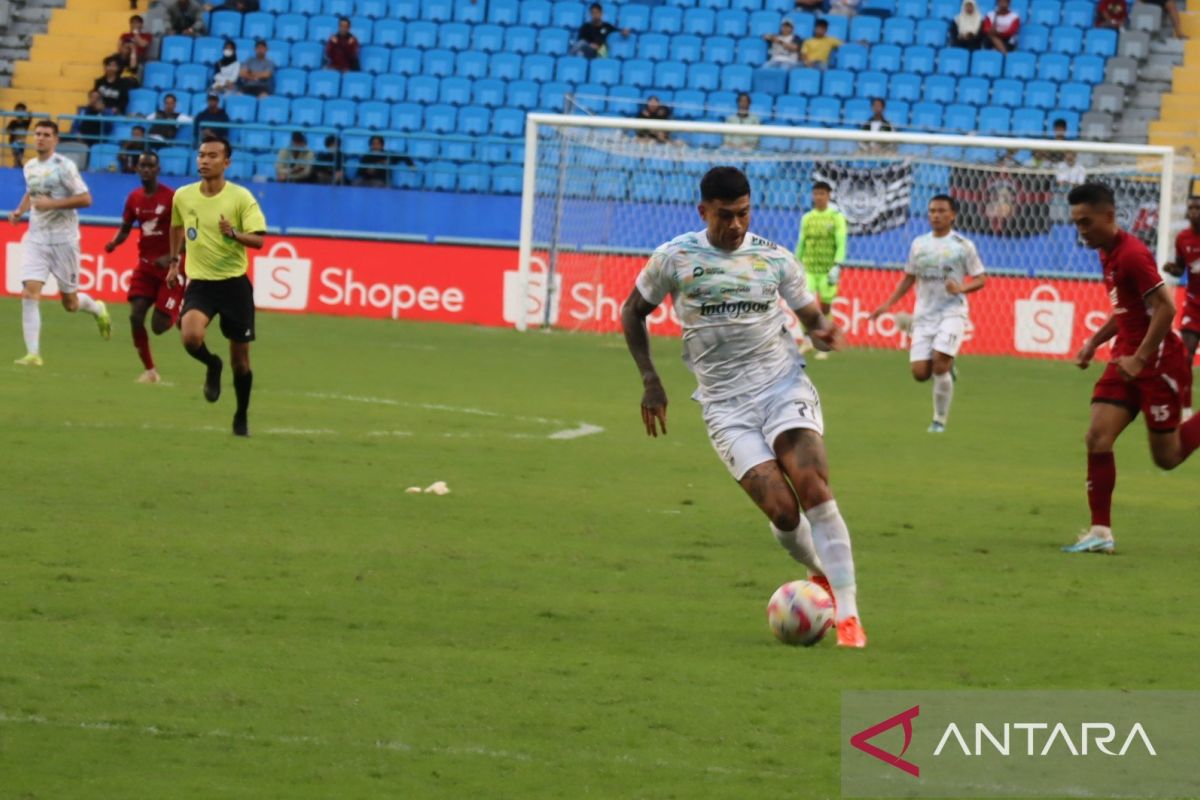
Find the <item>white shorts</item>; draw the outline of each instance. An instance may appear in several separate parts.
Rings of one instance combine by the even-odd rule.
[[[927,361],[932,359],[935,351],[953,357],[957,355],[964,338],[967,320],[962,315],[946,315],[932,320],[915,322],[911,331],[910,362]]]
[[[796,376],[783,379],[777,384],[755,393],[704,403],[702,412],[712,445],[735,479],[739,480],[753,467],[776,458],[772,443],[782,432],[794,429],[808,429],[823,435],[823,415],[818,394],[812,382],[802,370]]]
[[[55,244],[41,244],[25,241],[22,246],[22,281],[38,281],[45,284],[51,274],[57,282],[59,293],[72,294],[78,291],[79,276],[80,246],[78,242]]]

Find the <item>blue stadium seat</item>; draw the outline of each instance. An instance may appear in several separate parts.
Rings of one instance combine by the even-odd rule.
[[[706,91],[712,91],[717,89],[720,81],[720,69],[714,64],[701,62],[690,65],[688,71],[688,88]]]
[[[388,103],[377,101],[367,101],[357,105],[357,116],[356,123],[357,127],[372,130],[384,130],[388,128],[391,108]]]
[[[453,20],[453,4],[452,0],[421,0],[420,4],[421,8],[420,15],[421,19],[437,22],[443,22]]]
[[[287,0],[262,0],[260,7],[262,12],[269,13],[273,15],[280,15],[288,12],[289,5]]]
[[[474,104],[491,108],[498,108],[504,105],[507,93],[507,85],[505,81],[493,77],[476,80],[473,86],[473,94],[472,99]]]
[[[892,17],[885,21],[883,27],[882,42],[904,46],[917,43],[915,25],[912,19],[904,17]]]
[[[721,71],[721,87],[722,91],[748,92],[752,89],[753,69],[745,65],[734,64],[723,67]]]
[[[709,63],[717,65],[724,65],[734,63],[736,54],[736,44],[734,39],[727,37],[711,36],[706,39],[704,45],[704,59]]]
[[[379,46],[398,47],[404,45],[406,28],[404,21],[393,19],[380,19],[375,22],[374,33],[374,43]]]
[[[1057,96],[1057,89],[1056,85],[1047,81],[1034,80],[1027,83],[1025,101],[1026,106],[1034,108],[1051,109],[1055,107]]]
[[[389,5],[388,0],[358,0],[356,7],[356,15],[368,17],[376,20],[380,20],[387,17],[389,13]]]
[[[831,15],[826,18],[829,26],[827,34],[832,37],[844,41],[848,41],[849,18],[843,15]]]
[[[590,61],[588,72],[588,81],[597,84],[608,87],[622,83],[622,62],[609,59],[597,58]]]
[[[872,114],[871,101],[862,97],[857,97],[843,101],[842,112],[843,121],[851,126],[858,127],[866,123]]]
[[[305,16],[311,16],[323,13],[322,5],[322,0],[291,0],[289,6],[289,13],[298,14]],[[286,145],[286,137],[284,141]]]
[[[190,63],[192,52],[192,37],[180,36],[167,36],[162,39],[160,51],[160,60],[172,64]]]
[[[254,128],[241,130],[238,144],[244,151],[253,152],[275,152],[272,133],[269,129]]]
[[[646,33],[638,36],[637,47],[637,57],[654,61],[661,61],[669,59],[670,39],[666,34],[652,33]]]
[[[1072,110],[1058,108],[1047,113],[1047,119],[1052,121],[1059,118],[1067,124],[1067,137],[1071,139],[1077,138],[1079,134],[1080,113]]]
[[[521,110],[510,108],[501,108],[493,111],[492,122],[492,132],[497,135],[510,136],[518,136],[523,135],[525,126],[525,114]],[[561,96],[558,103],[561,110]]]
[[[407,80],[403,75],[383,74],[374,77],[373,86],[373,99],[390,103],[403,101],[406,96]]]
[[[992,104],[1016,108],[1022,105],[1024,93],[1024,82],[1016,79],[1006,78],[993,82],[992,89]]]
[[[999,77],[1003,74],[1005,56],[994,50],[977,50],[972,54],[970,75],[989,79]]]
[[[485,24],[476,26],[473,31],[473,48],[486,53],[495,53],[504,51],[504,29],[496,25]]]
[[[284,125],[290,117],[290,102],[287,98],[279,96],[267,96],[258,101],[256,121],[260,123],[272,125]]]
[[[801,67],[789,70],[788,83],[788,92],[793,95],[810,96],[820,95],[823,72],[813,68]]]
[[[888,98],[888,77],[885,73],[877,71],[863,71],[858,74],[855,86],[855,93],[857,97],[870,99],[875,98]]]
[[[444,77],[454,74],[456,57],[454,52],[444,49],[425,50],[422,59],[422,74],[438,77]]]
[[[712,36],[715,32],[715,13],[712,9],[700,8],[689,8],[684,11],[682,31],[684,33],[702,36]]]
[[[777,100],[775,106],[775,115],[793,125],[800,124],[808,115],[808,102],[807,98],[790,95],[782,95]]]
[[[854,71],[860,71],[866,69],[868,64],[868,48],[862,45],[849,43],[837,48],[834,52],[833,59],[839,69]]]
[[[529,110],[535,108],[539,101],[538,95],[539,91],[538,85],[530,81],[513,81],[508,84],[507,101],[509,105],[524,110]]]
[[[610,115],[631,116],[635,115],[640,107],[643,91],[633,86],[616,86],[610,90],[607,110]],[[597,151],[588,151],[593,158],[598,158],[601,163],[595,164],[596,167],[602,166],[607,159],[603,154]]]
[[[758,10],[750,12],[748,35],[758,37],[765,35],[778,33],[783,16],[777,12],[769,10]]]
[[[521,78],[541,83],[553,80],[556,66],[556,59],[548,55],[535,54],[524,57],[522,65]]]
[[[1059,83],[1069,80],[1071,59],[1064,54],[1052,53],[1046,53],[1041,56],[1038,62],[1037,78]]]
[[[162,90],[169,89],[174,86],[174,67],[169,63],[161,61],[150,61],[145,66],[143,76],[143,84],[147,89]]]
[[[457,179],[457,190],[468,192],[487,192],[491,184],[491,170],[486,164],[478,163],[466,163],[459,167]]]
[[[735,63],[756,68],[767,62],[768,50],[766,42],[760,38],[743,38],[736,43]]]
[[[873,70],[891,73],[900,72],[902,63],[903,52],[899,46],[879,44],[870,48],[868,63],[869,68]],[[932,51],[930,51],[930,66],[932,69]]]
[[[990,82],[985,78],[971,76],[960,78],[958,82],[956,97],[957,102],[980,106],[987,105],[990,99]]]
[[[890,82],[889,100],[893,100],[909,102],[915,102],[920,100],[922,96],[922,80],[920,76],[910,73],[893,73]]]
[[[393,49],[392,54],[391,72],[400,75],[410,76],[420,74],[422,69],[422,54],[420,50],[408,47]]]
[[[230,94],[225,99],[224,108],[232,122],[252,122],[256,120],[258,108],[256,98],[248,95]],[[133,91],[130,95],[131,107],[133,99]],[[129,113],[134,113],[131,108]]]
[[[668,34],[676,34],[683,30],[683,10],[677,7],[662,5],[653,8],[651,12],[650,21],[646,29],[647,31]]]
[[[190,174],[192,153],[187,149],[180,147],[169,147],[158,151],[159,161],[162,173],[166,175],[179,176]]]
[[[525,26],[512,26],[505,31],[505,50],[511,53],[524,54],[536,52],[537,48],[537,32],[532,28]]]
[[[849,23],[848,32],[845,41],[869,43],[875,43],[881,41],[882,21],[879,17],[858,15],[852,18]]]
[[[640,32],[648,30],[650,26],[651,6],[638,3],[632,3],[625,5],[621,5],[618,9],[616,24],[618,28],[627,29]]]
[[[523,61],[521,56],[509,53],[494,53],[489,60],[489,77],[505,80],[520,80]]]
[[[1083,45],[1083,33],[1081,29],[1073,27],[1059,26],[1051,30],[1050,45],[1050,51],[1056,53],[1075,54],[1081,52]]]
[[[1011,112],[1009,108],[997,106],[988,106],[981,109],[978,114],[977,129],[982,135],[1006,135],[1010,132],[1011,122]]]
[[[940,19],[923,19],[917,22],[915,40],[917,44],[935,48],[939,48],[947,46],[949,31],[947,22]]]
[[[323,69],[310,72],[308,76],[308,96],[326,99],[338,97],[340,92],[341,72]]]
[[[1117,32],[1110,29],[1093,28],[1084,35],[1083,52],[1090,55],[1106,57],[1110,57],[1116,54],[1118,42]]]
[[[544,28],[551,26],[552,4],[546,0],[526,0],[520,4],[519,13],[519,24],[537,28]]]
[[[822,84],[823,93],[830,97],[846,98],[854,95],[854,86],[855,78],[854,73],[839,69],[830,69],[825,72]]]
[[[925,79],[924,90],[924,100],[945,105],[954,102],[957,88],[957,81],[953,77],[945,75],[933,75]]]
[[[333,36],[337,31],[338,25],[338,21],[336,17],[322,14],[308,18],[307,33],[308,39],[317,42],[323,42]]]
[[[455,191],[457,187],[459,169],[456,164],[446,161],[436,161],[428,164],[424,171],[422,187],[428,190],[441,191]]]
[[[863,0],[859,8],[859,13],[872,15],[883,18],[891,17],[897,15],[897,4],[896,0]]]
[[[922,20],[930,14],[926,0],[898,0],[896,12],[897,15],[911,18],[915,20]]]
[[[1012,133],[1017,136],[1030,137],[1040,137],[1045,135],[1046,124],[1044,111],[1038,109],[1019,108],[1014,110],[1012,120]]]
[[[919,130],[935,131],[942,128],[944,108],[941,103],[926,101],[913,104],[911,114],[911,125]]]
[[[632,59],[624,62],[621,74],[621,80],[615,82],[642,88],[651,88],[654,84],[654,63],[644,59]],[[594,70],[592,81],[597,82]]]
[[[407,23],[405,38],[405,45],[410,48],[429,49],[437,46],[438,27],[436,23],[423,20],[415,20]]]
[[[570,45],[570,36],[566,30],[555,28],[547,28],[537,31],[537,53],[554,56],[567,52]]]
[[[660,88],[673,89],[682,89],[687,87],[687,65],[681,62],[671,61],[662,61],[655,65],[653,85]]]
[[[557,27],[562,27],[576,31],[585,19],[585,8],[582,2],[574,0],[559,0],[553,4],[552,13],[552,24]]]
[[[1091,108],[1092,88],[1089,84],[1073,82],[1063,83],[1059,88],[1059,107],[1077,111],[1087,111]]]
[[[465,50],[456,54],[455,63],[455,74],[464,77],[475,79],[486,77],[488,72],[488,58],[485,54],[470,50]]]
[[[208,66],[197,64],[181,64],[176,67],[175,73],[176,89],[180,91],[191,92],[204,92],[209,88],[210,70]]]
[[[769,94],[771,96],[781,96],[786,94],[787,88],[787,75],[785,70],[770,68],[759,68],[754,70],[752,81],[753,91]]]
[[[153,89],[131,89],[128,94],[128,104],[125,112],[130,116],[148,116],[156,111],[158,107],[158,92]]]
[[[458,113],[458,133],[468,135],[485,135],[491,128],[491,111],[486,107],[468,105],[460,109]]]
[[[636,57],[637,37],[635,34],[628,37],[621,35],[610,35],[606,45],[608,53],[608,57],[616,59],[624,59]]]
[[[886,108],[886,116],[895,125],[907,127],[910,123],[910,102],[897,100],[893,101],[888,101]]]
[[[947,106],[944,115],[944,124],[946,128],[955,133],[965,134],[975,132],[976,126],[976,108],[965,104],[955,103]]]
[[[902,68],[906,72],[924,75],[935,72],[937,52],[933,47],[918,45],[905,48],[903,52],[902,63]],[[880,68],[879,64],[872,62],[872,68]],[[879,46],[872,49],[879,49],[884,46]]]
[[[557,80],[572,83],[581,83],[587,81],[588,61],[581,56],[561,56],[557,59],[555,76]]]
[[[414,75],[409,78],[406,96],[409,101],[425,104],[431,104],[436,103],[440,88],[440,82],[438,78],[425,75]]]
[[[784,16],[794,24],[794,34],[804,39],[808,38],[812,36],[816,15],[809,13],[791,13]],[[787,11],[792,11],[790,4],[789,5]]]
[[[669,55],[671,60],[693,63],[701,59],[702,41],[698,36],[680,34],[671,38]]]
[[[214,11],[211,15],[209,30],[210,35],[224,39],[233,39],[241,36],[242,22],[242,13],[232,11]]]
[[[468,49],[470,45],[471,35],[470,25],[459,22],[445,22],[440,25],[438,31],[438,47],[457,52]]]
[[[1086,29],[1092,27],[1095,17],[1095,3],[1074,1],[1064,4],[1062,15],[1062,24],[1080,29]]]
[[[1005,77],[1023,80],[1029,80],[1035,77],[1037,66],[1037,58],[1034,54],[1018,50],[1011,52],[1004,57],[1005,67],[1004,73]]]
[[[297,97],[304,96],[307,91],[307,72],[293,68],[278,70],[275,75],[275,92],[286,97]]]
[[[970,52],[960,48],[943,48],[938,55],[938,72],[942,75],[964,76],[968,73],[970,65]]]
[[[1093,84],[1101,83],[1104,79],[1105,58],[1097,55],[1081,55],[1072,60],[1072,79],[1076,81]]]
[[[519,19],[519,7],[516,0],[492,0],[488,4],[488,12],[487,19],[489,23],[509,26],[517,24]]]
[[[387,72],[390,66],[391,48],[372,45],[363,47],[360,51],[360,66],[362,71],[372,75],[381,74]]]
[[[316,42],[303,41],[292,44],[289,63],[295,68],[308,70],[319,69],[324,65],[324,47]]]
[[[841,121],[841,104],[838,99],[830,97],[817,97],[811,99],[808,106],[808,114],[811,122],[819,125],[830,126],[837,126]]]
[[[1018,32],[1017,47],[1022,51],[1033,53],[1045,52],[1049,47],[1050,28],[1041,25],[1031,24],[1022,26]]]
[[[353,101],[341,99],[327,101],[324,105],[323,117],[322,121],[325,126],[341,128],[351,127],[355,125],[358,105]]]
[[[484,23],[484,8],[483,3],[471,0],[456,0],[454,7],[454,20],[472,25]]]
[[[423,118],[423,108],[416,103],[407,102],[392,104],[390,128],[400,131],[417,131],[422,128]]]
[[[463,77],[451,76],[442,79],[439,88],[439,103],[457,106],[464,106],[471,104],[472,86],[472,80]]]
[[[491,172],[491,191],[498,194],[520,194],[523,186],[523,171],[521,167],[509,165],[494,167]]]
[[[267,13],[254,12],[244,15],[242,26],[242,35],[252,39],[271,39],[274,35],[274,29],[275,15]]]
[[[309,97],[300,97],[292,100],[290,108],[290,115],[289,122],[294,125],[301,125],[309,127],[315,127],[321,125],[324,107],[324,102],[318,99]]]
[[[706,100],[710,113],[716,113],[721,119],[737,111],[737,100],[739,92],[727,90],[719,90],[717,91],[709,92]]]
[[[717,35],[738,38],[746,36],[748,29],[748,15],[745,11],[734,9],[719,10],[716,16],[715,31]]]
[[[353,17],[356,12],[354,0],[323,0],[322,13],[337,16]]]

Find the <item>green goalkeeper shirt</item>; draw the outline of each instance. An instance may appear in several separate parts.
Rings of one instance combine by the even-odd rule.
[[[830,207],[823,210],[812,210],[803,216],[800,225],[800,233],[795,253],[797,258],[809,272],[826,273],[844,261],[846,256],[847,224],[845,216],[840,212]]]

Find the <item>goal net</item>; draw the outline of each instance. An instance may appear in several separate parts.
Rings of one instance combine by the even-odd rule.
[[[971,328],[963,352],[1067,356],[1109,313],[1096,253],[1081,246],[1070,222],[1066,196],[1072,185],[1098,179],[1115,189],[1121,226],[1146,242],[1161,263],[1169,259],[1170,241],[1181,223],[1189,173],[1168,148],[1082,142],[742,125],[531,113],[528,118],[520,251],[521,283],[507,297],[518,325],[590,331],[619,331],[619,309],[652,249],[680,234],[703,228],[697,209],[700,178],[714,165],[741,167],[752,183],[752,231],[790,249],[795,248],[801,215],[811,208],[812,185],[821,180],[833,186],[833,204],[848,218],[849,239],[833,313],[852,346],[905,347],[908,343],[893,316],[870,322],[867,315],[888,296],[899,279],[913,237],[928,231],[926,208],[933,195],[948,194],[959,202],[956,229],[974,240],[989,274],[989,286],[971,299]],[[652,333],[669,334],[679,331],[668,302],[649,319]],[[912,292],[894,311],[911,310]]]

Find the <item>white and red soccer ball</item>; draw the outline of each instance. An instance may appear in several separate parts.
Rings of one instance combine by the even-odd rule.
[[[834,624],[834,603],[832,597],[821,587],[807,580],[795,580],[780,586],[771,597],[767,607],[768,622],[775,637],[785,644],[809,646],[817,643]]]

